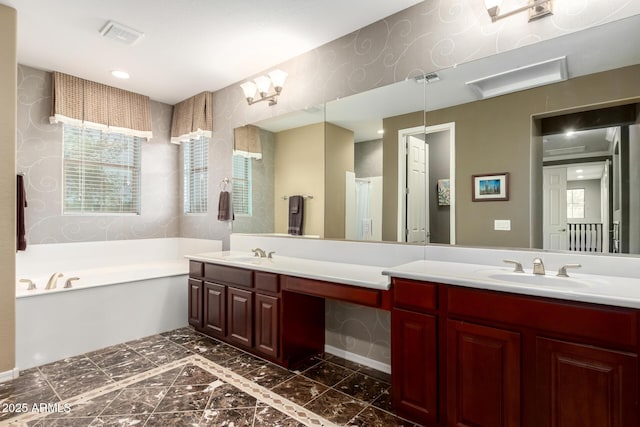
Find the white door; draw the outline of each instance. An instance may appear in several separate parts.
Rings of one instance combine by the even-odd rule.
[[[543,168],[543,248],[554,250],[567,250],[567,193],[566,188],[567,176],[566,167],[556,167],[550,166]]]
[[[429,212],[428,157],[428,145],[422,140],[414,136],[407,136],[407,175],[406,206],[406,241],[412,243],[423,243],[428,242],[429,228]]]
[[[601,221],[603,226],[602,233],[602,252],[607,253],[609,252],[609,203],[610,203],[609,196],[609,161],[605,161],[601,181]]]

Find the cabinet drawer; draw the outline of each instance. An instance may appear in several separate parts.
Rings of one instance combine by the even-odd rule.
[[[399,279],[393,279],[393,301],[394,307],[409,309],[416,311],[433,310],[437,309],[437,285],[432,283]]]
[[[204,273],[204,264],[201,262],[194,261],[190,261],[189,264],[189,276],[191,277],[198,278],[202,278]]]
[[[335,299],[357,304],[374,307],[381,307],[381,291],[354,286],[288,276],[282,276],[284,290],[324,298]]]
[[[448,310],[450,315],[458,315],[526,327],[561,335],[589,339],[602,343],[626,346],[637,346],[638,320],[635,310],[582,303],[567,302],[495,292],[451,287],[448,290]]]
[[[204,267],[204,275],[207,280],[218,283],[234,285],[234,286],[251,287],[253,286],[253,272],[254,271],[208,263]]]
[[[258,290],[265,291],[273,293],[278,293],[280,290],[278,278],[277,274],[255,271],[254,276],[255,288]]]

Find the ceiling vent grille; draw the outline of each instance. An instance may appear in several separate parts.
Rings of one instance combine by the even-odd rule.
[[[129,45],[133,45],[141,39],[145,35],[143,33],[121,24],[113,21],[108,21],[105,25],[100,32],[102,36],[113,39],[125,44]]]

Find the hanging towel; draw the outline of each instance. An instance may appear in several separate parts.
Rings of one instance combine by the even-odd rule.
[[[229,221],[234,219],[233,208],[232,204],[231,193],[227,191],[221,191],[219,198],[218,209],[218,221]]]
[[[304,206],[304,197],[300,195],[289,196],[289,219],[288,234],[293,235],[302,235],[303,220]]]
[[[26,194],[24,184],[24,177],[21,175],[17,175],[17,193],[16,197],[17,205],[16,218],[17,230],[17,238],[16,242],[17,246],[17,251],[22,251],[26,250],[27,244],[25,234],[25,224],[24,209],[27,205]]]

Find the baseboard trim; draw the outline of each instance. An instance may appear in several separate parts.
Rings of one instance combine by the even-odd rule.
[[[14,369],[8,371],[2,372],[0,372],[0,383],[2,383],[19,377],[19,372],[18,368],[14,368]]]
[[[391,374],[391,367],[390,365],[361,355],[349,352],[345,350],[334,347],[330,345],[325,345],[325,352],[339,357],[343,358],[352,362],[358,363],[369,367],[386,373]]]

